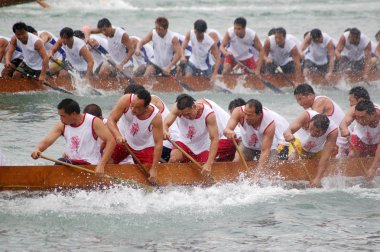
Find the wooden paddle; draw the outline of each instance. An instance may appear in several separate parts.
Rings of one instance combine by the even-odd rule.
[[[54,90],[64,93],[73,95],[73,93],[64,89],[60,88],[56,86],[51,85],[49,82],[45,81],[43,81],[42,84]],[[38,78],[36,76],[32,76],[28,74],[20,69],[16,68],[11,65],[10,67],[14,70],[19,72],[24,76],[28,78],[31,78],[38,81],[40,83]]]
[[[203,168],[202,165],[198,162],[190,155],[186,152],[174,141],[168,138],[167,140],[174,146],[184,155],[192,162],[196,165],[200,172],[204,169]],[[207,177],[212,183],[216,183],[215,179],[210,175],[211,176],[207,176]]]
[[[124,145],[126,149],[132,157],[133,159],[137,164],[137,165],[142,173],[143,173],[146,178],[149,178],[150,176],[150,175],[147,171],[144,166],[141,162],[133,152],[128,145],[128,144],[125,143]]]
[[[107,61],[117,72],[127,79],[130,84],[136,85],[140,85],[139,83],[134,80],[131,76],[129,76],[122,71],[119,70],[114,62],[107,57],[108,56],[104,54],[96,48],[91,45],[92,44],[86,43],[89,44],[92,49],[96,51],[99,55],[101,55],[103,59]]]
[[[367,178],[367,172],[363,163],[356,150],[356,145],[355,147],[349,139],[348,143],[349,141],[349,144],[353,151],[356,157],[358,158],[360,165],[361,170],[365,178]]]
[[[119,183],[124,182],[136,188],[136,187],[145,189],[146,191],[151,192],[153,191],[153,188],[150,186],[146,186],[142,184],[136,182],[132,180],[115,177],[104,174],[104,177],[111,180],[112,181],[119,184]],[[92,174],[96,174],[95,171],[76,165],[75,165],[65,162],[55,159],[47,157],[43,155],[39,156],[44,159],[70,167],[75,169],[87,172]]]
[[[290,140],[290,143],[292,146],[297,156],[298,155],[299,157],[303,157],[302,156],[298,151],[298,150],[295,145],[294,142],[296,140],[292,140],[291,142]],[[302,167],[309,181],[310,184],[312,181],[311,175],[309,173],[307,169],[303,164]]]
[[[239,148],[237,143],[235,139],[236,138],[232,138],[232,141],[241,160],[248,172],[249,168],[246,161],[244,156],[240,149]]]
[[[284,94],[284,92],[280,89],[268,81],[262,78],[261,75],[257,75],[253,70],[249,68],[239,61],[236,61],[239,66],[240,66],[254,76],[260,80],[265,86],[273,91],[273,92],[278,93]]]
[[[74,78],[76,78],[76,76],[72,69],[69,68],[69,67],[62,63],[52,57],[49,59],[60,67],[65,70]],[[89,87],[94,94],[97,95],[101,95],[103,94],[99,92],[99,91],[92,87]]]

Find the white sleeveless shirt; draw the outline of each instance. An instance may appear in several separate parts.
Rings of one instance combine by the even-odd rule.
[[[107,37],[109,52],[112,58],[112,59],[117,65],[121,63],[124,59],[127,53],[127,49],[123,43],[122,44],[122,39],[124,34],[127,34],[126,31],[119,27],[115,27],[115,32],[113,37]],[[124,65],[127,66],[132,66],[132,62],[130,60]]]
[[[263,110],[263,117],[260,125],[256,128],[250,125],[243,119],[243,123],[240,125],[243,145],[247,148],[255,150],[261,150],[263,140],[265,131],[272,123],[275,123],[275,133],[272,144],[271,149],[277,149],[278,144],[285,143],[284,137],[283,136],[283,132],[288,128],[289,124],[286,119],[281,116],[275,112],[268,109],[264,107]],[[244,113],[245,106],[240,107],[242,113]]]
[[[178,141],[184,143],[196,156],[202,152],[210,150],[210,145],[211,141],[206,121],[208,116],[214,112],[210,107],[200,103],[202,107],[202,113],[199,118],[193,119],[195,120],[190,120],[181,116],[177,117],[177,121],[179,130],[179,136]]]
[[[230,39],[230,46],[228,49],[232,54],[235,60],[240,61],[242,61],[251,58],[253,55],[250,50],[254,41],[255,35],[256,35],[255,31],[249,28],[245,28],[245,36],[242,38],[238,37],[234,32],[234,27],[230,27],[227,31],[229,35]]]
[[[108,54],[109,52],[108,43],[107,39],[103,37],[96,34],[92,34],[91,33],[90,38],[96,40],[99,44],[98,48],[96,48],[96,50],[90,46],[89,45],[89,50],[91,53],[94,59],[94,69],[97,69],[102,62],[103,62],[103,58],[101,54],[99,53],[103,53]]]
[[[378,144],[380,140],[380,121],[377,126],[374,128],[368,126],[364,126],[358,123],[357,122],[354,128],[354,134],[364,143],[370,145]],[[378,104],[374,104],[376,110],[378,111],[380,110],[380,106]]]
[[[365,35],[362,32],[360,36],[360,41],[358,45],[354,45],[349,42],[348,37],[350,32],[348,31],[343,34],[343,35],[345,39],[345,46],[341,54],[342,56],[346,56],[349,60],[356,61],[361,60],[364,56],[364,50],[368,45],[370,43],[370,39]]]
[[[66,52],[67,60],[71,63],[75,70],[80,71],[82,72],[87,71],[87,63],[84,58],[80,55],[80,50],[87,45],[85,43],[82,39],[80,39],[74,36],[73,39],[73,43],[72,48],[69,48],[69,46],[63,44],[62,46]]]
[[[17,46],[22,50],[23,58],[23,62],[29,67],[34,70],[41,70],[42,68],[42,63],[43,61],[40,55],[35,49],[35,44],[38,40],[42,42],[42,40],[37,36],[33,34],[28,32],[28,39],[26,44],[24,44],[20,41],[17,38]]]
[[[56,43],[58,39],[51,33],[47,31],[37,31],[38,37],[41,37],[41,34],[44,33],[48,33],[51,37],[51,39],[45,43],[44,44],[45,48],[47,52],[51,50],[51,49]],[[64,49],[61,48],[53,55],[54,59],[63,60],[67,57],[66,56]]]
[[[198,41],[195,34],[194,30],[190,30],[190,39],[192,46],[192,51],[189,60],[195,67],[201,70],[207,70],[210,66],[209,53],[211,48],[214,43],[214,41],[208,34],[204,33],[204,38],[202,41]]]
[[[94,131],[93,123],[96,118],[95,116],[88,114],[84,114],[82,123],[75,127],[69,125],[65,125],[63,135],[66,141],[65,151],[70,159],[79,160],[83,160],[91,164],[97,164],[101,158],[100,147],[98,143],[97,138]]]
[[[291,50],[297,45],[292,40],[287,37],[285,39],[285,43],[284,48],[279,47],[275,41],[275,35],[272,35],[268,37],[268,38],[270,42],[270,55],[269,55],[273,62],[278,66],[283,66],[292,61],[291,52]]]
[[[323,148],[329,134],[334,131],[338,129],[335,123],[330,120],[330,123],[326,133],[319,137],[312,137],[308,129],[307,130],[303,128],[300,129],[296,132],[299,139],[301,143],[302,149],[306,151],[311,153],[315,153],[319,152],[324,149]],[[310,121],[315,115],[319,114],[318,112],[311,110],[309,110],[305,112],[307,112],[309,116],[309,120],[308,125],[310,125]]]
[[[149,105],[154,109],[150,115],[147,119],[141,120],[136,116],[132,114],[131,109],[128,109],[124,114],[126,124],[125,137],[129,146],[136,150],[141,150],[145,149],[149,147],[154,147],[155,145],[153,135],[153,127],[151,124],[152,121],[159,112],[158,108],[151,104]],[[130,102],[131,102],[135,94],[131,94],[130,98]]]
[[[332,40],[330,36],[327,33],[323,32],[322,33],[323,40],[322,43],[316,43],[312,40],[309,46],[309,52],[305,55],[305,59],[308,59],[314,63],[318,65],[324,65],[328,63],[328,50],[327,46]]]
[[[16,59],[23,59],[22,51],[17,45],[15,49],[15,50],[12,55],[11,60]],[[8,44],[7,43],[6,51],[8,50],[10,41],[10,38],[4,36],[0,36],[0,40],[1,38],[7,40]],[[4,54],[2,61],[0,63],[5,63],[5,56]]]
[[[152,34],[153,49],[154,53],[154,57],[152,61],[153,63],[162,68],[165,68],[171,61],[173,57],[174,52],[173,49],[172,42],[174,35],[169,29],[166,34],[163,38],[158,35],[155,29],[153,29]]]
[[[223,132],[227,125],[228,121],[230,118],[230,116],[226,111],[213,101],[205,98],[201,99],[204,100],[209,107],[214,111],[217,123],[219,136],[219,139],[226,139],[226,138],[223,133]],[[239,138],[241,137],[240,127],[235,127],[235,129],[234,131],[238,139]]]
[[[141,52],[142,54],[138,56],[135,54],[133,54],[132,59],[134,67],[136,68],[147,63],[148,63],[146,59],[150,60],[150,62],[153,58],[153,48],[151,44],[145,44],[141,50]],[[135,36],[130,36],[130,39],[135,39],[140,42],[141,40],[139,37]]]

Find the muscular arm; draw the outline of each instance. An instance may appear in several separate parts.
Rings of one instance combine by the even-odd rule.
[[[272,122],[265,131],[264,134],[262,144],[260,157],[259,162],[259,167],[265,167],[268,161],[270,156],[271,148],[273,142],[275,131],[275,124],[276,123]]]
[[[312,38],[311,39],[311,35],[310,32],[309,32],[304,39],[301,45],[301,50],[300,48],[301,56],[300,54],[301,58],[304,58],[304,52],[306,49],[307,48],[310,46]]]
[[[318,99],[313,103],[312,109],[317,112],[322,114],[329,115],[333,112],[333,105],[331,101],[328,99],[323,97]]]
[[[334,69],[335,63],[335,56],[334,45],[332,40],[330,40],[327,45],[328,55],[329,58],[328,73],[332,73]]]
[[[50,51],[49,56],[49,57],[54,55],[57,51],[61,49],[62,45],[63,45],[62,40],[63,39],[59,38],[56,43],[57,44],[54,44]]]
[[[368,75],[369,71],[370,71],[371,63],[371,43],[370,41],[366,47],[365,46],[364,53],[364,75]]]
[[[290,142],[294,140],[294,136],[293,134],[303,127],[307,127],[308,125],[309,116],[307,112],[305,111],[295,119],[284,132],[284,137],[287,142]]]
[[[172,109],[165,119],[163,125],[164,137],[165,139],[170,138],[169,127],[174,123],[176,119],[179,114],[179,112],[177,108],[177,104],[175,102]]]
[[[224,36],[220,46],[220,50],[225,57],[226,57],[230,54],[229,53],[226,49],[227,46],[230,41],[230,37],[227,31],[226,34]]]
[[[253,43],[255,47],[259,53],[259,58],[260,60],[260,56],[263,52],[263,47],[261,42],[258,36],[256,34],[253,42]],[[262,65],[262,61],[259,60],[257,63],[257,67],[255,71],[257,73],[255,74],[260,74],[261,67]]]
[[[145,44],[150,42],[151,41],[152,41],[153,32],[152,31],[148,33],[144,38],[139,41],[137,45],[136,50],[137,50],[141,51],[140,50]]]
[[[9,47],[7,52],[6,53],[6,64],[4,65],[8,66],[10,64],[12,56],[16,48],[17,44],[17,40],[15,36],[13,36],[9,44]]]
[[[128,34],[124,33],[122,37],[121,43],[128,49],[128,53],[125,56],[123,60],[119,65],[122,66],[124,66],[130,59],[133,55],[135,51],[135,49],[132,43],[132,42],[129,37]]]
[[[339,40],[335,50],[335,55],[337,60],[339,60],[341,56],[341,52],[342,52],[345,46],[345,39],[344,35],[342,35]]]
[[[312,185],[314,187],[319,185],[322,178],[324,172],[327,168],[329,159],[335,148],[338,135],[338,131],[337,129],[333,131],[327,136],[327,137],[322,153],[317,169],[317,173],[315,177],[311,183],[311,187]]]
[[[153,169],[157,169],[157,164],[158,164],[161,157],[163,146],[163,126],[162,117],[160,113],[158,113],[152,121],[151,123],[153,127],[153,137],[155,146],[154,147],[154,153],[153,160],[151,168],[151,170]]]
[[[172,67],[180,60],[181,56],[182,56],[180,43],[177,37],[175,36],[174,35],[172,42],[172,44],[174,55],[171,62],[169,64],[166,68],[168,71],[169,72]]]
[[[35,49],[39,54],[42,59],[42,67],[41,72],[39,78],[39,80],[43,80],[45,79],[45,75],[47,68],[48,70],[49,59],[47,55],[46,50],[42,41],[38,40],[37,42],[36,40],[34,47]]]
[[[114,139],[107,127],[104,124],[99,118],[95,118],[93,126],[94,128],[95,133],[102,141],[105,147],[104,146],[102,157],[97,166],[95,171],[97,172],[104,173],[104,168],[106,164],[109,160],[110,159],[113,152],[116,144]]]
[[[218,129],[215,114],[213,113],[209,115],[206,120],[208,130],[211,142],[210,145],[210,150],[207,162],[205,163],[210,166],[210,169],[214,161],[217,153],[218,145],[219,142]]]
[[[107,125],[111,133],[114,137],[115,138],[117,143],[126,143],[126,139],[122,135],[119,130],[117,123],[120,118],[127,109],[129,109],[130,103],[130,94],[126,94],[121,97],[115,106],[112,110],[108,118]]]
[[[215,41],[210,50],[213,57],[214,57],[215,61],[215,63],[213,73],[211,79],[211,81],[213,81],[215,80],[218,73],[219,66],[220,62],[220,53],[216,43]]]
[[[82,47],[80,51],[80,55],[84,58],[87,63],[87,69],[85,77],[86,79],[90,79],[90,77],[92,74],[93,73],[94,61],[93,57],[91,53],[87,47],[86,45]]]
[[[64,125],[60,122],[58,122],[48,134],[39,142],[35,148],[35,149],[32,154],[31,153],[32,158],[36,159],[40,157],[42,152],[45,150],[55,142],[62,134],[64,129]]]
[[[380,164],[380,147],[378,143],[377,148],[375,155],[375,156],[370,167],[367,172],[367,178],[369,181],[373,179],[375,177],[376,173],[377,170]]]
[[[345,115],[342,121],[339,126],[339,127],[341,134],[342,137],[347,137],[350,135],[349,128],[348,128],[353,121],[354,121],[354,116],[355,108],[353,105]]]
[[[184,40],[182,44],[181,51],[181,60],[186,60],[185,56],[185,52],[187,47],[190,40],[190,31],[188,32],[187,33]]]
[[[5,39],[1,39],[0,37],[0,61],[1,63],[4,56],[6,53],[6,49],[8,45],[8,41]]]
[[[241,120],[241,116],[240,107],[238,107],[234,109],[227,123],[226,127],[223,132],[224,136],[225,136],[229,139],[232,139],[236,137],[235,131],[234,131],[236,127],[240,121]]]
[[[259,56],[259,60],[258,64],[270,63],[273,61],[269,58],[270,46],[270,42],[269,38],[267,38],[264,43],[263,49]]]
[[[297,48],[297,46],[294,46],[291,51],[291,56],[295,65],[295,73],[298,79],[302,77],[301,66],[301,60],[299,52]]]

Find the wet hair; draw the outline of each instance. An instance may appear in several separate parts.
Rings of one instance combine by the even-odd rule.
[[[285,28],[281,27],[280,27],[276,28],[276,29],[275,33],[279,33],[283,35],[284,38],[286,38],[286,32]]]
[[[375,35],[376,40],[377,38],[380,34],[380,29]]]
[[[310,31],[311,37],[313,40],[314,40],[322,37],[322,33],[320,29],[313,29]]]
[[[99,118],[103,117],[102,116],[102,111],[100,107],[96,104],[89,104],[83,109],[83,113],[85,113],[90,114]]]
[[[358,99],[370,100],[370,96],[368,92],[365,88],[361,86],[356,86],[358,87],[354,87],[349,91],[349,95],[352,95],[355,99],[359,100]]]
[[[73,32],[73,36],[74,36],[78,38],[83,39],[85,38],[85,34],[80,30],[76,30],[74,31]]]
[[[38,33],[36,29],[34,27],[27,25],[27,32],[32,33],[36,33],[37,34]]]
[[[78,103],[74,100],[69,98],[65,99],[64,99],[57,105],[57,109],[60,110],[64,110],[65,113],[70,115],[75,112],[75,113],[80,114],[80,107]]]
[[[165,17],[158,17],[155,21],[156,25],[157,24],[164,29],[168,29],[169,25],[169,22],[167,18]]]
[[[103,18],[99,20],[97,24],[97,28],[99,29],[112,26],[111,21],[110,23],[109,19],[105,18]]]
[[[124,90],[124,94],[133,94],[137,93],[137,91],[146,89],[141,85],[137,84],[129,84]]]
[[[12,28],[12,29],[15,34],[16,30],[22,31],[21,30],[27,31],[27,25],[23,22],[18,22],[14,24]]]
[[[369,100],[364,100],[360,101],[356,104],[355,109],[357,111],[366,111],[367,114],[372,114],[376,112],[376,110],[373,103]]]
[[[302,95],[305,96],[309,94],[315,94],[315,93],[312,87],[308,84],[301,84],[297,86],[294,90],[294,96],[298,95]]]
[[[233,100],[229,103],[228,108],[229,111],[233,110],[237,107],[238,107],[242,106],[246,104],[245,100],[241,98],[237,98]]]
[[[140,90],[139,90],[135,93],[138,98],[144,100],[144,107],[146,107],[150,104],[151,100],[151,94],[146,89],[142,89]]]
[[[275,29],[274,27],[272,28],[268,31],[268,36],[274,35],[276,31],[276,27]]]
[[[351,28],[350,31],[350,35],[357,37],[360,37],[361,35],[361,33],[359,29],[355,28]]]
[[[243,28],[245,28],[247,24],[247,22],[245,18],[243,17],[239,17],[234,20],[234,25],[239,25]]]
[[[199,19],[195,21],[194,26],[194,30],[198,31],[196,32],[202,32],[200,33],[206,32],[207,28],[207,24],[204,20],[200,19]]]
[[[249,107],[250,108],[254,107],[255,109],[255,114],[259,115],[260,114],[263,112],[263,108],[261,102],[255,99],[251,99],[247,101],[245,105]]]
[[[63,37],[72,38],[74,34],[73,30],[71,28],[67,27],[63,28],[60,32],[60,37],[63,38]]]
[[[182,94],[178,96],[177,97],[176,99],[177,107],[179,110],[183,110],[187,108],[191,108],[195,102],[195,99],[189,95],[186,94]]]
[[[326,132],[330,124],[330,120],[329,120],[328,116],[327,116],[323,114],[318,114],[311,118],[310,123],[313,122],[314,126],[315,127],[322,130],[324,132]]]

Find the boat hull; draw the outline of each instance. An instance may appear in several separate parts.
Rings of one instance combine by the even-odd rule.
[[[159,164],[158,168],[157,183],[158,186],[186,186],[209,185],[216,183],[222,183],[235,182],[241,179],[245,176],[249,178],[258,175],[258,177],[267,177],[287,181],[308,181],[316,175],[316,168],[319,160],[300,160],[296,161],[287,161],[275,162],[271,167],[264,172],[257,172],[256,167],[258,162],[248,162],[249,171],[240,163],[214,163],[211,175],[212,179],[203,176],[195,165],[190,163],[182,164],[178,163],[174,164]],[[121,181],[116,182],[107,178],[102,178],[90,173],[69,167],[60,165],[56,166],[4,166],[0,167],[0,190],[45,190],[60,189],[64,190],[69,189],[94,189],[112,186]],[[363,167],[366,171],[373,159],[362,158],[364,159],[336,160],[336,159],[329,161],[329,166],[324,175],[324,177],[338,175],[350,177],[364,176]],[[143,187],[151,185],[148,180],[136,165],[107,165],[106,170],[106,175],[123,179],[125,183],[134,186],[139,185]],[[94,170],[95,166],[86,166],[86,168]]]

